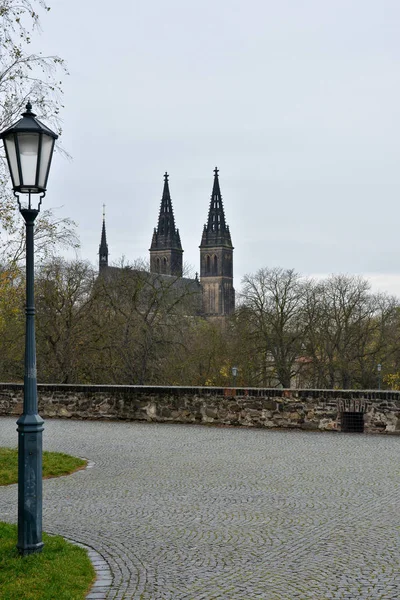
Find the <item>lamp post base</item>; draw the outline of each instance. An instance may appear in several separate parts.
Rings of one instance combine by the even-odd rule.
[[[33,545],[24,547],[20,547],[18,543],[17,545],[17,549],[21,557],[22,556],[26,556],[34,553],[38,553],[41,552],[44,545],[42,541],[40,543]]]
[[[18,538],[17,547],[19,554],[23,556],[41,551],[43,546],[42,539],[42,443],[43,421],[37,412],[36,414],[23,414],[17,422],[18,428]]]

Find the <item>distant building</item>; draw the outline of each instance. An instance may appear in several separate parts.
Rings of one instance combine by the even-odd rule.
[[[214,169],[214,179],[207,222],[204,227],[200,245],[200,282],[197,277],[191,280],[183,277],[183,251],[179,231],[176,227],[169,187],[168,174],[164,174],[164,185],[158,221],[158,225],[154,230],[150,250],[150,273],[168,277],[176,277],[177,285],[180,278],[198,288],[201,295],[202,314],[207,317],[223,317],[232,314],[235,309],[235,291],[233,285],[233,247],[229,227],[226,223],[217,168]],[[103,220],[101,238],[99,249],[99,274],[106,274],[108,270],[116,268],[108,266],[108,248],[106,236],[105,217],[103,213]]]

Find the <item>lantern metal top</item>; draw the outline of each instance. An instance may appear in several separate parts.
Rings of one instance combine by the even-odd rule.
[[[12,180],[14,193],[29,194],[29,206],[31,194],[45,194],[55,141],[59,136],[35,117],[31,104],[28,100],[26,110],[15,124],[0,133],[0,138],[4,143],[8,163]]]
[[[36,114],[32,112],[32,106],[29,100],[26,105],[26,112],[22,113],[22,118],[5,130],[0,135],[0,139],[4,139],[8,135],[14,133],[43,133],[57,140],[58,135],[36,118]]]

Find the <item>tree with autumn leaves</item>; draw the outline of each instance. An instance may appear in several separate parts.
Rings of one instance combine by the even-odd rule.
[[[237,384],[242,386],[336,388],[377,388],[377,363],[382,364],[382,381],[387,387],[400,388],[400,311],[397,299],[384,294],[373,294],[366,279],[344,275],[332,276],[322,281],[307,280],[291,269],[264,268],[243,278],[236,314],[224,320],[201,318],[192,288],[171,281],[153,279],[144,265],[124,265],[114,272],[113,282],[100,279],[89,264],[78,260],[67,261],[58,257],[64,246],[78,247],[74,222],[68,218],[57,218],[52,211],[44,210],[37,221],[35,234],[37,267],[36,282],[37,308],[38,375],[40,381],[90,383],[117,383],[230,386],[232,365],[239,367]],[[61,134],[59,114],[62,108],[62,76],[66,74],[65,64],[58,55],[46,56],[30,52],[31,37],[40,29],[40,19],[49,9],[44,0],[0,0],[0,130],[19,118],[29,98],[40,116]],[[20,381],[23,375],[24,300],[24,227],[11,191],[8,171],[4,155],[0,155],[0,381]]]
[[[33,104],[37,115],[61,135],[60,114],[62,107],[62,76],[67,73],[64,61],[56,54],[47,56],[30,51],[32,37],[40,32],[40,16],[51,10],[43,0],[0,0],[0,132],[19,119],[29,99]],[[24,225],[19,213],[17,204],[11,189],[10,178],[3,147],[0,151],[0,264],[4,270],[10,268],[10,278],[16,267],[22,263],[24,258]],[[75,223],[69,218],[57,217],[52,210],[43,210],[37,220],[35,230],[36,256],[38,260],[47,258],[63,247],[78,247],[79,242],[75,232]],[[65,153],[59,144],[56,151]]]

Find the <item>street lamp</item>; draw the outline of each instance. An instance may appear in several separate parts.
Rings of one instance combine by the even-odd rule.
[[[45,195],[50,166],[57,135],[35,118],[29,101],[26,110],[19,121],[0,134],[4,143],[14,194],[17,198],[19,209],[25,221],[26,229],[26,325],[24,391],[23,413],[17,422],[18,440],[18,540],[17,547],[20,554],[25,555],[41,551],[43,546],[42,537],[42,443],[43,421],[38,412],[35,333],[34,280],[34,222],[39,213],[42,200]],[[31,194],[41,194],[37,208],[31,208]],[[21,205],[19,194],[28,194],[28,205]]]
[[[381,372],[382,366],[380,363],[377,365],[378,379],[378,390],[381,390]]]
[[[238,373],[238,369],[237,366],[233,366],[232,369],[233,383],[233,387],[236,387],[236,378]]]

